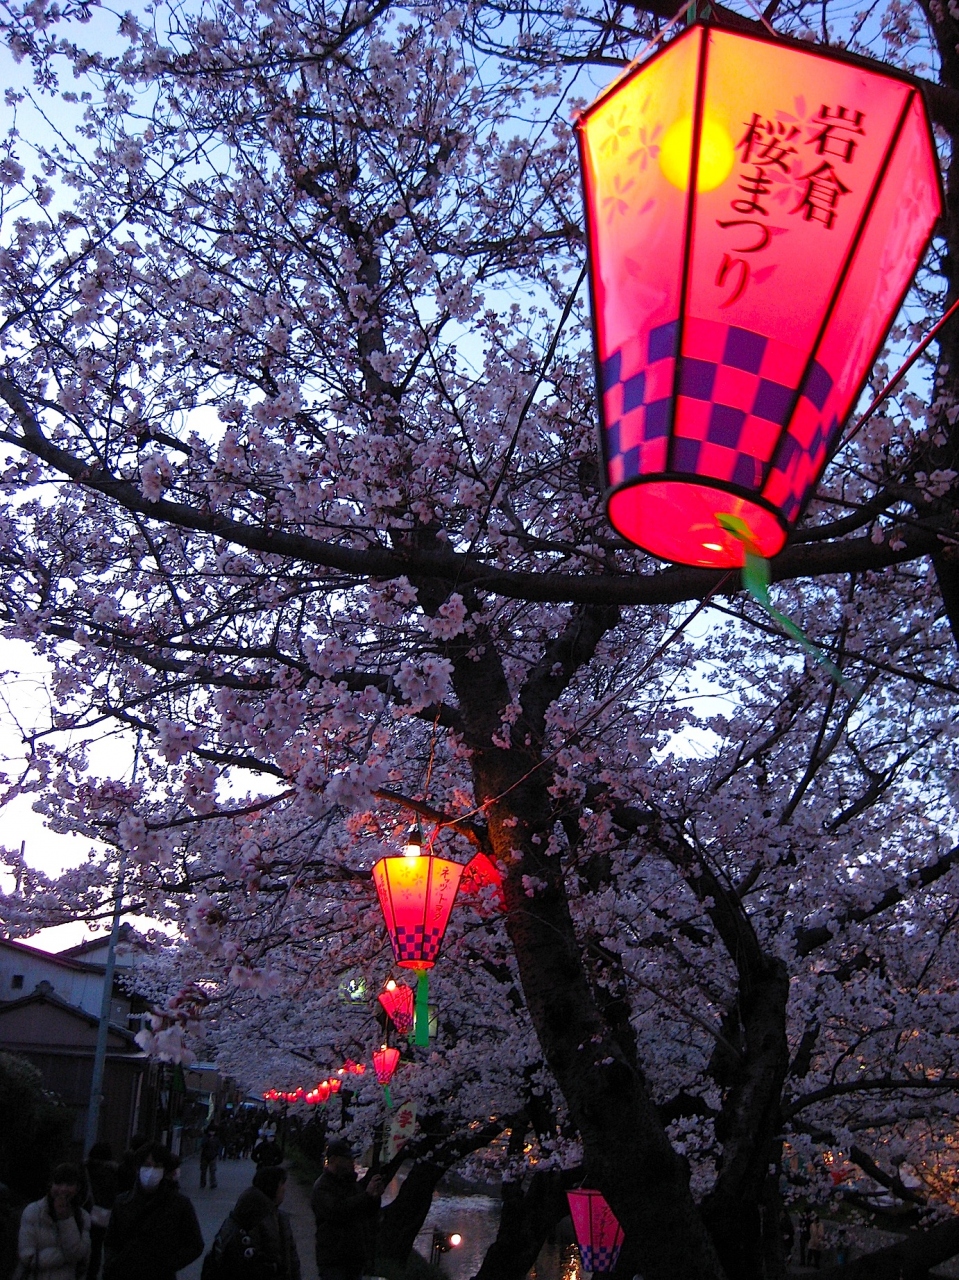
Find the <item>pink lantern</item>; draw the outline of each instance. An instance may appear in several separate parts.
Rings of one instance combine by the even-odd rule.
[[[567,1192],[568,1202],[584,1270],[603,1273],[612,1271],[618,1259],[624,1238],[624,1234],[616,1218],[605,1199],[599,1191],[588,1189]]]
[[[414,996],[412,988],[406,985],[389,979],[384,990],[377,998],[401,1035],[407,1035],[413,1026],[414,1016]]]
[[[379,1083],[384,1086],[384,1093],[387,1106],[391,1108],[393,1104],[389,1086],[400,1059],[399,1049],[383,1046],[372,1054],[375,1074]]]

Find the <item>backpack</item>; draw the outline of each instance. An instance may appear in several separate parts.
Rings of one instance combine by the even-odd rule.
[[[209,1252],[204,1259],[200,1280],[266,1280],[275,1274],[275,1268],[264,1256],[257,1227],[248,1230],[240,1226],[231,1213],[223,1222]]]

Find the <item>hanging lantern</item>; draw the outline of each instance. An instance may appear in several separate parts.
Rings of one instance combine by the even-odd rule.
[[[387,983],[383,992],[379,994],[378,999],[400,1035],[407,1035],[413,1026],[414,1006],[414,997],[413,990],[405,984],[399,984],[391,979]]]
[[[461,892],[471,895],[479,896],[484,889],[493,888],[488,900],[493,908],[502,910],[505,904],[502,887],[503,883],[503,876],[492,860],[484,852],[479,852],[464,866],[461,884]],[[487,915],[491,912],[480,905],[480,914]]]
[[[342,1080],[338,1074],[330,1078],[328,1082],[331,1094],[335,1096],[340,1093],[342,1086]]]
[[[329,1080],[323,1080],[318,1083],[315,1089],[315,1093],[319,1103],[325,1105],[329,1100],[331,1093],[331,1085]]]
[[[338,1075],[349,1074],[360,1075],[365,1074],[366,1068],[365,1064],[357,1062],[351,1059],[347,1059],[339,1070]]]
[[[373,1064],[377,1080],[384,1088],[385,1102],[390,1109],[393,1105],[389,1085],[399,1062],[400,1056],[399,1050],[395,1048],[390,1048],[385,1045],[373,1052]]]
[[[433,965],[438,954],[463,870],[462,864],[422,852],[422,837],[417,823],[401,856],[388,856],[378,860],[373,869],[374,881],[397,963],[417,972],[414,1044],[428,1045],[428,971]]]
[[[848,57],[780,40],[697,24],[600,96],[577,122],[583,171],[609,520],[625,539],[666,560],[714,568],[743,565],[746,553],[769,558],[781,549],[816,485],[924,253],[942,204],[937,160],[922,95],[904,76],[873,70]]]
[[[582,1189],[568,1192],[567,1197],[584,1270],[590,1272],[611,1272],[616,1265],[624,1238],[624,1234],[615,1216],[601,1193],[595,1190]]]

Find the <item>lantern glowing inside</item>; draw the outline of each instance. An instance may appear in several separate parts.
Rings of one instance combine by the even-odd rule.
[[[402,1035],[407,1035],[413,1026],[414,1008],[414,996],[412,988],[404,984],[390,980],[377,998],[394,1024],[398,1033]]]
[[[460,890],[470,895],[482,896],[484,890],[493,889],[488,896],[488,905],[495,909],[503,909],[505,903],[503,891],[503,876],[491,859],[484,852],[479,852],[464,867]],[[489,914],[489,911],[481,907],[480,914]]]
[[[342,1085],[342,1081],[337,1074],[337,1076],[331,1077],[328,1082],[331,1094],[336,1095],[341,1091]]]
[[[329,1080],[323,1080],[318,1083],[314,1091],[316,1095],[317,1099],[320,1104],[326,1104],[331,1094],[331,1086]]]
[[[373,878],[397,963],[418,972],[414,1042],[419,1045],[428,1044],[427,973],[437,958],[463,870],[462,864],[427,853],[417,852],[416,844],[409,844],[404,855],[383,857],[373,866]]]
[[[718,517],[744,522],[761,557],[776,555],[811,496],[926,248],[942,204],[937,158],[921,93],[906,80],[809,47],[697,24],[600,96],[577,122],[583,172],[609,519],[623,538],[664,559],[712,568],[743,565],[744,544]]]
[[[567,1193],[570,1211],[584,1270],[591,1272],[608,1272],[613,1270],[618,1259],[624,1237],[622,1229],[602,1194],[595,1190],[583,1189]]]
[[[389,1085],[399,1062],[400,1054],[398,1049],[383,1045],[380,1049],[373,1052],[372,1059],[377,1080],[384,1088],[384,1095],[387,1106],[391,1109],[393,1104]]]

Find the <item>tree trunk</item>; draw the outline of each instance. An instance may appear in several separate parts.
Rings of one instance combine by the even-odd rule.
[[[857,1259],[843,1266],[831,1268],[818,1273],[821,1280],[925,1280],[929,1270],[959,1253],[959,1217],[955,1217],[928,1230],[915,1232],[896,1244]]]
[[[504,1182],[502,1188],[502,1208],[497,1236],[488,1249],[474,1280],[521,1280],[534,1264],[550,1232],[568,1213],[563,1176],[556,1170],[535,1172],[526,1191],[519,1182]]]
[[[377,1255],[404,1266],[430,1209],[435,1188],[447,1170],[442,1166],[426,1162],[412,1165],[395,1199],[383,1210],[377,1235]]]

